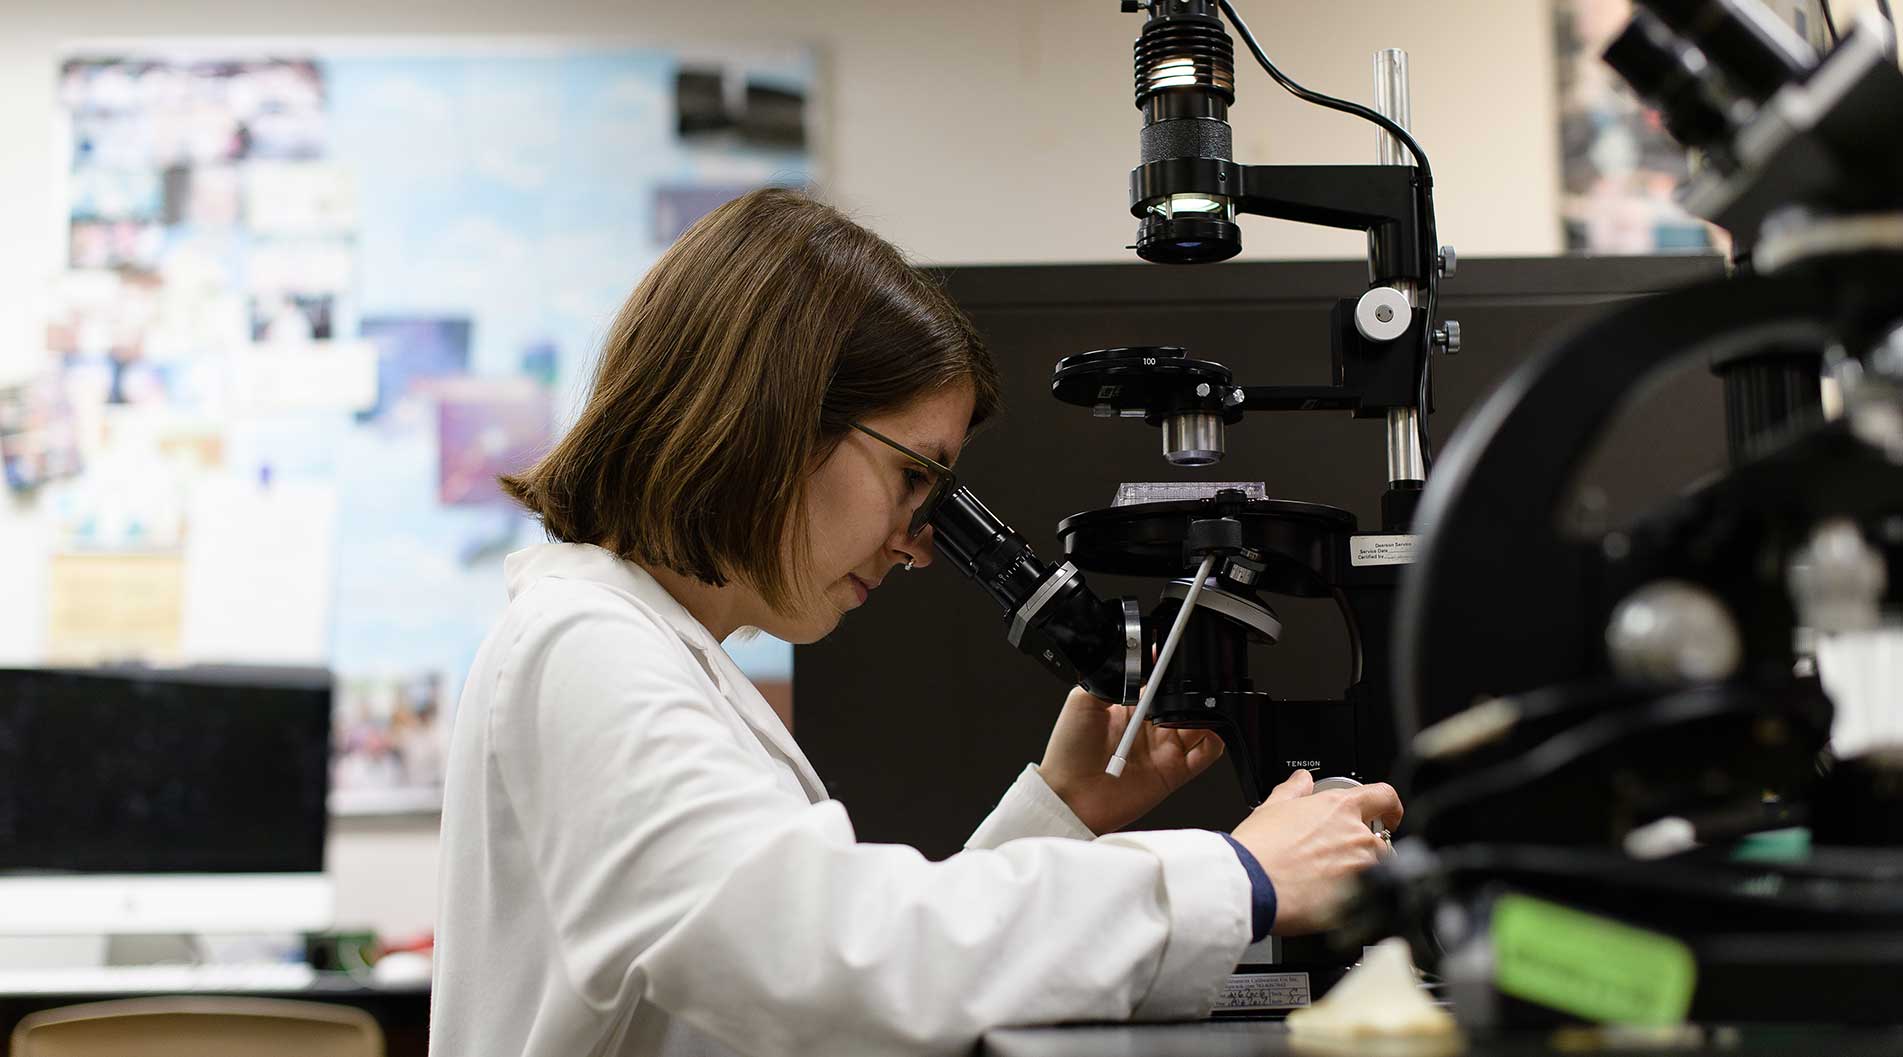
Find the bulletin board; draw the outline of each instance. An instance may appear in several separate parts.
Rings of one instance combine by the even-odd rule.
[[[806,50],[708,55],[530,41],[446,50],[389,42],[307,47],[227,41],[201,48],[78,47],[58,70],[64,257],[49,289],[44,368],[0,390],[0,451],[7,485],[0,531],[28,563],[36,606],[13,607],[8,620],[33,632],[30,661],[55,665],[107,662],[320,664],[337,676],[332,810],[342,813],[431,810],[438,806],[448,718],[476,649],[506,602],[501,559],[544,536],[494,482],[538,458],[582,403],[603,332],[640,275],[691,221],[754,186],[815,182],[814,56]],[[741,665],[763,684],[790,680],[791,647],[765,637],[733,647]]]

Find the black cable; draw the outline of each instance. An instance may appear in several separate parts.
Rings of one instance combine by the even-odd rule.
[[[1546,880],[1562,888],[1596,884],[1602,890],[1655,898],[1690,896],[1718,908],[1746,908],[1755,916],[1773,911],[1852,921],[1863,928],[1892,927],[1903,912],[1892,870],[1866,867],[1860,873],[1813,874],[1802,864],[1676,861],[1642,862],[1605,850],[1583,847],[1500,844],[1462,844],[1434,852],[1442,876],[1462,885]],[[1768,891],[1742,888],[1740,883],[1752,875],[1777,874],[1780,884]]]
[[[1425,152],[1408,132],[1386,116],[1366,106],[1312,91],[1298,84],[1281,72],[1267,57],[1229,0],[1219,0],[1220,7],[1234,25],[1255,58],[1278,84],[1305,101],[1355,115],[1378,125],[1406,146],[1415,157],[1421,170],[1423,183],[1432,186],[1431,168]]]
[[[1423,469],[1430,469],[1433,461],[1431,438],[1428,427],[1428,407],[1429,366],[1434,339],[1434,313],[1437,305],[1439,272],[1437,227],[1432,197],[1433,177],[1427,155],[1410,133],[1392,120],[1369,107],[1309,90],[1288,77],[1271,62],[1229,0],[1219,0],[1220,7],[1259,64],[1283,88],[1304,101],[1359,117],[1377,125],[1406,147],[1416,160],[1419,171],[1418,179],[1423,213],[1423,262],[1426,318],[1420,379],[1417,394],[1417,433],[1422,449]]]
[[[1818,0],[1818,6],[1830,43],[1833,47],[1839,42],[1840,36],[1830,9],[1829,0]]]
[[[1431,471],[1434,457],[1429,421],[1430,381],[1435,313],[1437,309],[1439,264],[1437,246],[1437,230],[1429,191],[1424,189],[1426,204],[1424,232],[1429,258],[1426,262],[1429,277],[1426,288],[1424,349],[1417,395],[1417,431],[1421,448],[1423,472]]]

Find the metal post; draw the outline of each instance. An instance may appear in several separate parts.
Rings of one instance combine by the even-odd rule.
[[[1388,474],[1390,482],[1424,481],[1426,474],[1420,443],[1419,412],[1414,408],[1389,409],[1386,416]],[[1374,108],[1404,129],[1411,130],[1407,56],[1405,50],[1389,48],[1374,52]],[[1413,164],[1415,160],[1402,144],[1388,132],[1377,129],[1377,161],[1384,165]],[[1405,296],[1410,306],[1418,305],[1420,293],[1419,284],[1411,281],[1396,281],[1390,285]]]
[[[1404,129],[1411,131],[1411,118],[1407,61],[1407,54],[1403,49],[1388,48],[1374,52],[1374,109]],[[1414,160],[1399,141],[1387,131],[1377,128],[1377,161],[1384,165],[1412,164]]]

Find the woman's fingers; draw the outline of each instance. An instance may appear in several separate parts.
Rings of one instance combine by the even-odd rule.
[[[1274,788],[1269,795],[1266,802],[1275,802],[1295,799],[1309,795],[1314,790],[1314,778],[1312,773],[1305,769],[1297,769],[1292,775]]]
[[[1188,769],[1193,773],[1200,773],[1224,754],[1225,745],[1221,738],[1207,732],[1202,732],[1202,738],[1185,751],[1184,758]]]
[[[1066,706],[1084,708],[1095,711],[1106,711],[1113,707],[1113,703],[1099,698],[1080,687],[1073,687],[1067,696]]]
[[[1371,823],[1379,821],[1389,832],[1399,827],[1403,814],[1403,807],[1396,791],[1386,783],[1373,783],[1349,791],[1356,801],[1362,820]]]

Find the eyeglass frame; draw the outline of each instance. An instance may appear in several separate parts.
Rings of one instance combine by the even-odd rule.
[[[850,426],[884,444],[934,472],[935,479],[931,489],[915,511],[908,526],[908,540],[915,540],[921,534],[935,509],[946,497],[958,487],[956,474],[951,468],[912,450],[874,430],[854,421]]]

